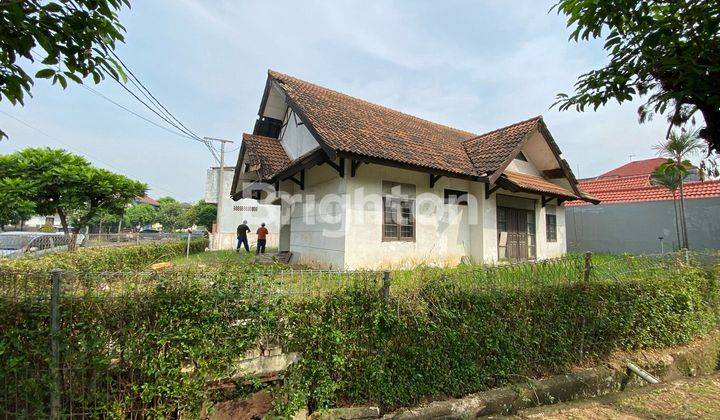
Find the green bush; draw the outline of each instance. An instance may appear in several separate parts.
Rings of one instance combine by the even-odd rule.
[[[377,294],[362,291],[334,293],[322,299],[303,300],[295,304],[287,317],[287,348],[303,355],[287,374],[284,400],[289,402],[288,412],[306,404],[313,410],[345,403],[359,404],[369,402],[389,408],[413,404],[429,398],[464,395],[524,378],[561,372],[572,365],[590,358],[602,357],[613,351],[670,346],[683,343],[718,326],[719,288],[716,276],[692,268],[651,279],[622,281],[600,281],[484,288],[458,287],[458,282],[447,280],[430,281],[416,291],[392,297],[388,303]]]
[[[120,271],[146,269],[148,265],[156,262],[165,261],[177,256],[184,255],[186,251],[187,242],[183,240],[174,240],[161,242],[113,247],[80,248],[73,252],[61,252],[50,254],[40,257],[25,257],[14,259],[0,259],[0,274],[3,270],[26,271],[48,271],[56,268],[75,271]],[[191,239],[190,248],[191,253],[203,252],[208,245],[208,240],[203,238]]]
[[[604,280],[525,283],[472,283],[473,269],[421,271],[414,287],[392,288],[389,300],[384,298],[371,278],[315,293],[300,293],[278,280],[276,269],[247,264],[223,271],[191,270],[154,274],[89,274],[64,278],[60,306],[60,344],[63,369],[63,410],[70,406],[96,417],[109,413],[115,416],[182,417],[199,417],[209,381],[232,374],[234,362],[250,350],[277,340],[288,350],[302,355],[286,374],[276,400],[278,414],[288,414],[301,407],[319,408],[370,402],[389,409],[433,398],[464,395],[527,377],[563,372],[571,365],[604,356],[613,351],[670,346],[684,343],[718,326],[720,302],[719,274],[682,265],[661,275],[625,281]],[[22,287],[6,289],[0,304],[0,383],[0,405],[26,416],[46,416],[49,398],[49,286],[46,276],[22,277]],[[467,276],[462,282],[455,275]]]

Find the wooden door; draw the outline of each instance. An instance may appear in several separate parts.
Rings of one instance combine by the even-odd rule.
[[[531,243],[534,239],[534,223],[529,223],[530,218],[534,218],[534,212],[529,210],[520,209],[505,207],[498,207],[498,216],[499,253],[500,257],[515,261],[526,260],[530,258],[534,258],[534,255],[530,255]]]

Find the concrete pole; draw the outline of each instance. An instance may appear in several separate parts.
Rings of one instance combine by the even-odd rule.
[[[218,194],[217,201],[216,222],[216,227],[214,248],[217,250],[220,246],[220,226],[224,197],[224,167],[225,145],[227,143],[233,143],[233,141],[208,137],[204,137],[205,140],[210,141],[216,141],[221,143],[220,162],[218,181]]]

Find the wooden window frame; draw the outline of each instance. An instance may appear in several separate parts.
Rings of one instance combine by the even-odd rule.
[[[547,213],[545,216],[546,228],[546,242],[557,242],[557,218],[556,214],[551,214]],[[552,224],[550,221],[552,218]],[[552,230],[551,228],[552,225]]]
[[[382,200],[382,218],[381,233],[383,242],[415,242],[416,238],[415,197],[406,197],[406,198],[389,195],[383,195]],[[388,204],[388,199],[392,202],[400,202],[399,211],[402,211],[402,203],[405,202],[409,203],[410,214],[409,218],[411,223],[400,223],[401,217],[396,217],[394,223],[387,223],[386,209],[391,208]],[[407,228],[409,225],[412,230],[412,237],[403,237],[401,234],[403,228]],[[394,236],[390,236],[386,235],[386,226],[394,226],[397,234]]]
[[[468,206],[468,192],[466,191],[450,189],[444,189],[444,204],[450,204],[464,206]],[[451,203],[450,197],[454,197],[454,199]]]

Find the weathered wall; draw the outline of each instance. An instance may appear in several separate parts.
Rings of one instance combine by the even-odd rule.
[[[289,248],[294,254],[293,261],[315,267],[332,268],[343,268],[345,255],[345,204],[344,200],[345,184],[345,178],[340,178],[335,170],[327,165],[319,165],[306,170],[304,191],[300,191],[298,187],[287,182],[283,184],[283,190],[292,193],[297,193],[299,200],[290,204],[290,228],[283,231],[284,234],[289,233],[289,238],[283,237],[281,243],[289,243]]]
[[[260,227],[260,223],[265,222],[270,233],[268,237],[268,246],[277,246],[278,240],[275,236],[279,236],[280,224],[280,206],[268,204],[259,204],[257,200],[247,198],[236,201],[229,197],[234,173],[234,168],[225,167],[223,179],[224,184],[222,204],[223,208],[218,229],[221,238],[220,249],[235,248],[234,239],[237,226],[244,220],[248,220],[248,225],[253,234]],[[207,171],[205,201],[209,203],[217,204],[218,168],[212,168]]]
[[[653,202],[606,204],[594,206],[573,206],[567,208],[567,230],[569,249],[575,251],[609,252],[614,253],[659,253],[661,249],[659,237],[664,237],[665,251],[676,249],[678,243],[674,218],[673,201],[655,201]],[[689,243],[691,249],[720,249],[720,198],[692,199],[685,202]]]

